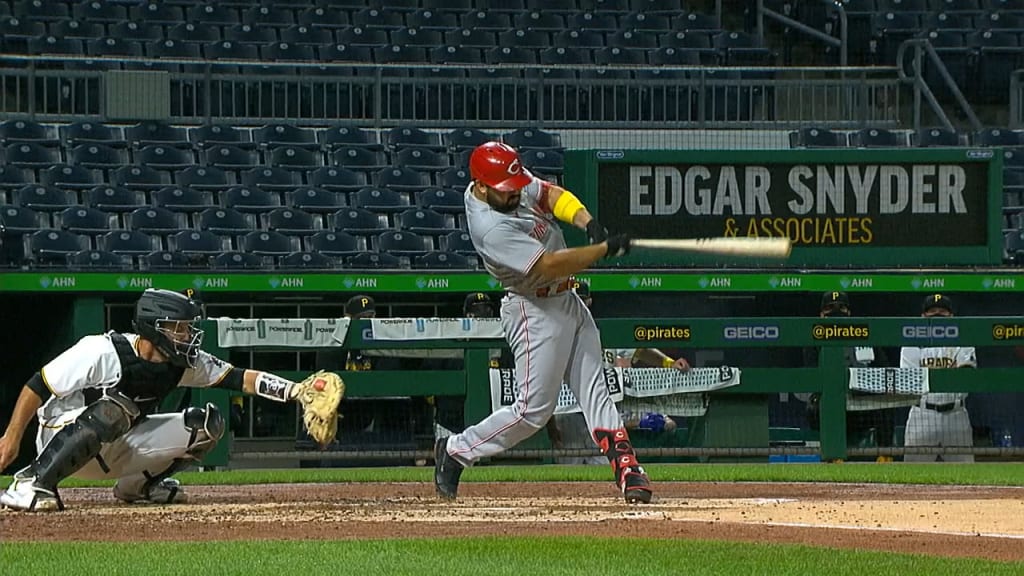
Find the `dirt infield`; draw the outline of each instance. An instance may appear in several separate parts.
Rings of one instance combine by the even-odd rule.
[[[169,506],[120,505],[107,489],[67,489],[62,491],[68,510],[47,515],[0,511],[0,541],[158,541],[260,539],[357,539],[411,537],[505,535],[583,535],[703,539],[789,543],[1005,560],[1024,560],[1024,488],[1000,488],[790,483],[657,483],[655,500],[650,506],[628,506],[619,499],[609,483],[464,483],[457,502],[441,502],[434,497],[432,485],[416,483],[384,484],[351,483],[188,487],[189,503]]]

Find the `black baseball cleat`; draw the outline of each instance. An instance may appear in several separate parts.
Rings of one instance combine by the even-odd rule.
[[[448,437],[443,437],[436,440],[435,445],[435,474],[434,481],[437,495],[443,499],[454,500],[457,496],[459,480],[464,467],[449,455],[447,451],[447,445]]]
[[[628,468],[623,471],[622,490],[626,503],[650,503],[652,496],[651,485],[650,481],[642,467],[637,466]]]

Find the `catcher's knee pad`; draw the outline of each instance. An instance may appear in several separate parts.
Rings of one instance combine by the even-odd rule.
[[[47,488],[53,488],[62,480],[80,469],[99,454],[103,443],[112,442],[124,434],[131,426],[131,418],[120,405],[106,398],[102,398],[85,408],[75,421],[67,425],[56,433],[42,450],[33,465],[33,469],[39,484]],[[105,466],[101,460],[101,466]]]
[[[183,413],[185,427],[191,434],[186,453],[197,460],[209,452],[223,435],[225,428],[225,421],[218,408],[213,403],[207,403],[204,408],[192,407],[187,408]]]

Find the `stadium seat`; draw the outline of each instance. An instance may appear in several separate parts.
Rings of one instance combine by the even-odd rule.
[[[20,206],[8,205],[0,206],[0,221],[3,225],[6,233],[20,235],[34,232],[44,227],[41,223],[44,219],[41,214],[29,208]]]
[[[430,175],[427,173],[404,168],[385,168],[373,174],[373,185],[380,187],[393,188],[397,190],[420,190],[431,186]]]
[[[311,45],[313,46],[334,44],[334,39],[333,35],[329,29],[321,27],[300,24],[288,27],[280,31],[281,41],[297,45]]]
[[[15,191],[15,204],[24,207],[39,211],[53,212],[63,210],[68,207],[77,204],[73,194],[65,190],[37,184],[29,184]]]
[[[169,270],[191,268],[196,267],[198,263],[202,267],[206,267],[208,262],[204,261],[200,263],[180,252],[176,251],[156,251],[139,257],[141,268],[144,270]]]
[[[348,12],[343,10],[329,9],[319,6],[314,6],[301,11],[298,15],[297,21],[301,25],[334,29],[349,26],[351,23]]]
[[[56,164],[39,172],[39,182],[45,185],[73,190],[78,189],[88,189],[100,184],[102,179],[97,177],[94,172],[83,166],[71,166],[63,164]]]
[[[545,49],[540,52],[540,63],[550,65],[560,65],[587,64],[590,60],[589,51],[578,49],[574,47],[553,46],[553,47]]]
[[[312,252],[294,252],[278,259],[278,267],[282,269],[301,269],[330,270],[337,267],[337,262],[328,256],[321,253]]]
[[[283,146],[275,148],[270,151],[269,164],[274,167],[284,168],[290,170],[311,170],[324,165],[321,154],[317,151],[291,146]]]
[[[397,44],[382,46],[376,46],[372,48],[374,61],[379,64],[394,63],[427,63],[430,61],[426,49],[421,47],[405,46]],[[389,76],[408,76],[407,71],[402,69],[389,68],[382,70],[382,74]]]
[[[533,170],[547,174],[562,174],[564,167],[564,159],[562,154],[556,150],[527,150],[522,155],[522,162],[528,169]]]
[[[485,49],[485,61],[491,63],[537,63],[536,53],[537,49],[549,48],[552,44],[550,34],[544,31],[521,29],[512,29],[498,34],[498,47]]]
[[[174,183],[180,186],[191,187],[197,189],[222,190],[228,188],[232,183],[225,171],[214,166],[192,166],[186,169],[174,173]]]
[[[354,25],[366,28],[400,28],[404,26],[404,22],[403,15],[399,12],[379,9],[371,7],[359,10],[351,14],[351,20]]]
[[[845,147],[847,144],[845,134],[821,128],[809,127],[790,134],[791,144],[794,147]]]
[[[78,234],[85,234],[94,235],[106,232],[115,227],[116,221],[116,216],[87,206],[72,206],[55,215],[55,227]]]
[[[470,176],[468,172],[465,168],[453,167],[439,174],[437,185],[443,187],[450,188],[463,189],[470,183]]]
[[[465,28],[449,31],[444,35],[444,43],[449,46],[464,48],[490,49],[498,46],[497,35],[492,31],[477,28],[467,27]]]
[[[69,39],[81,41],[89,40],[104,36],[106,32],[102,24],[96,22],[92,22],[73,20],[66,20],[52,23],[49,30],[56,38]],[[130,38],[124,37],[128,40],[136,40],[136,38]]]
[[[257,254],[246,252],[226,252],[214,257],[211,262],[211,266],[216,269],[231,269],[244,270],[264,268],[264,260]]]
[[[386,153],[381,150],[372,150],[367,148],[354,146],[346,146],[335,149],[331,156],[331,160],[335,165],[352,170],[361,170],[374,172],[391,165],[391,163]]]
[[[189,140],[196,146],[200,148],[208,148],[220,144],[229,145],[246,149],[252,147],[253,143],[248,138],[248,131],[244,132],[238,128],[233,126],[222,124],[209,124],[197,127],[189,129]]]
[[[126,219],[128,229],[152,233],[169,234],[185,227],[183,215],[172,212],[164,208],[152,206],[138,208],[130,213]]]
[[[168,27],[166,34],[166,38],[182,42],[191,42],[201,44],[207,44],[216,42],[220,42],[223,38],[219,27],[213,25],[209,25],[193,22],[183,22],[178,24]],[[161,36],[160,29],[154,26],[147,27],[157,31],[158,37]]]
[[[336,230],[341,230],[353,235],[371,235],[376,234],[387,228],[386,223],[382,221],[382,217],[370,211],[360,208],[351,207],[335,212],[330,218],[331,226]]]
[[[395,269],[400,268],[402,264],[399,258],[391,254],[371,252],[363,252],[345,259],[345,267],[355,269]]]
[[[204,53],[206,57],[212,60],[252,60],[254,61],[259,59],[259,53],[256,45],[243,43],[231,40],[225,40],[207,44],[204,47]]]
[[[474,148],[479,145],[489,141],[495,141],[499,138],[495,135],[489,134],[477,129],[468,128],[466,129],[457,129],[443,135],[443,142],[446,146],[455,151]]]
[[[192,152],[184,149],[161,145],[150,145],[134,152],[134,159],[136,163],[154,168],[158,170],[177,170],[191,167],[196,164]]]
[[[99,57],[108,56],[112,57],[117,56],[136,57],[140,57],[144,55],[144,51],[141,43],[136,41],[128,40],[124,40],[114,37],[105,37],[91,40],[86,43],[86,53],[90,55]]]
[[[212,194],[208,191],[202,191],[180,186],[169,186],[160,189],[153,194],[153,205],[177,212],[199,212],[216,206]]]
[[[194,43],[169,39],[163,39],[146,43],[146,53],[149,57],[156,58],[175,58],[200,59],[202,56],[199,46]]]
[[[483,30],[502,31],[507,30],[512,28],[512,23],[509,14],[491,10],[475,10],[471,12],[464,13],[460,22],[463,28]]]
[[[231,208],[211,208],[199,213],[198,228],[222,235],[235,235],[247,233],[255,229],[254,219],[250,216]]]
[[[315,131],[287,124],[270,124],[253,130],[253,140],[261,145],[269,147],[292,146],[314,149],[319,147]]]
[[[120,130],[106,124],[83,121],[63,126],[60,130],[66,145],[75,147],[87,144],[98,144],[120,149],[127,144]]]
[[[360,26],[352,26],[340,29],[337,33],[338,44],[334,46],[350,46],[364,48],[369,48],[385,46],[390,43],[386,30],[378,28],[368,28]]]
[[[352,206],[373,212],[386,213],[396,213],[408,209],[410,205],[407,197],[399,192],[387,188],[373,187],[364,187],[353,194],[351,198]]]
[[[188,20],[221,26],[230,26],[237,24],[241,21],[238,12],[230,6],[213,4],[207,4],[205,5],[199,5],[188,8]]]
[[[406,14],[405,19],[405,25],[417,29],[427,30],[432,29],[441,29],[441,30],[458,28],[459,24],[457,14],[446,11],[434,10],[425,7]]]
[[[619,25],[615,14],[611,12],[606,12],[588,11],[570,15],[567,24],[569,30],[605,32],[613,32],[619,30]],[[564,45],[572,45],[570,44],[561,44]]]
[[[1024,132],[997,128],[993,128],[976,132],[973,137],[973,144],[981,146],[1019,146],[1024,145]]]
[[[391,230],[382,233],[375,237],[375,246],[378,252],[386,253],[411,259],[423,255],[432,249],[427,239],[415,233],[407,231],[400,231]]]
[[[82,166],[86,168],[109,169],[114,169],[124,165],[127,160],[127,155],[121,150],[99,143],[90,143],[86,144],[80,144],[69,151],[69,161],[76,166]]]
[[[859,147],[883,147],[887,148],[907,146],[907,139],[905,134],[884,129],[866,128],[851,134],[851,145]]]
[[[557,134],[549,133],[539,129],[526,128],[522,128],[510,133],[503,134],[502,139],[505,143],[518,149],[521,151],[529,149],[539,149],[560,148],[561,145]]]
[[[285,42],[272,43],[261,47],[261,56],[263,60],[280,61],[311,61],[315,60],[315,54],[312,46],[301,44],[293,44]]]
[[[162,27],[145,22],[127,21],[120,21],[120,22],[108,24],[110,36],[120,38],[126,40],[140,42],[149,42],[159,40],[164,38]],[[187,38],[174,36],[169,34],[167,37],[179,41],[200,41]]]
[[[132,144],[133,148],[139,149],[151,145],[158,145],[187,148],[190,146],[185,129],[160,122],[152,121],[146,121],[125,129],[125,139]]]
[[[463,213],[465,209],[464,193],[450,188],[446,188],[432,187],[415,194],[417,205],[423,208],[430,209],[442,213]]]
[[[241,148],[231,144],[212,144],[203,151],[204,162],[208,165],[227,170],[238,171],[251,170],[261,164],[258,153],[254,150]]]
[[[408,147],[417,147],[426,148],[434,150],[444,150],[439,133],[427,132],[414,127],[401,126],[392,129],[387,132],[384,138],[387,146],[393,149],[398,150]]]
[[[464,46],[440,46],[430,50],[430,58],[432,63],[439,64],[478,64],[483,63],[483,57],[480,49]]]
[[[420,269],[472,269],[474,266],[467,256],[453,252],[437,251],[431,251],[421,256],[415,257],[412,261],[412,267]]]
[[[27,253],[37,266],[61,266],[66,265],[67,255],[89,249],[89,241],[87,237],[62,230],[48,229],[36,231],[28,236]]]
[[[441,235],[449,232],[455,227],[445,215],[429,209],[414,208],[405,211],[398,215],[397,222],[400,229],[423,235]]]
[[[185,20],[181,7],[172,5],[154,0],[148,3],[134,6],[130,9],[130,19],[145,22],[149,24],[171,26],[179,24]]]
[[[168,236],[168,249],[190,255],[194,254],[215,255],[230,250],[230,243],[226,238],[206,230],[201,231],[195,230],[183,230]]]
[[[55,134],[46,126],[30,120],[7,120],[0,123],[0,143],[5,145],[13,143],[30,143],[45,146],[54,146],[59,143]]]
[[[286,205],[313,213],[332,213],[348,205],[344,195],[336,192],[308,186],[305,186],[286,192]]]
[[[406,148],[395,153],[394,165],[406,167],[416,170],[435,171],[441,171],[449,168],[449,159],[447,154],[429,149],[415,148]]]
[[[266,213],[280,206],[280,198],[278,193],[267,189],[252,185],[237,185],[230,188],[222,194],[222,202],[225,207],[247,213]]]
[[[60,163],[60,149],[43,146],[37,143],[25,142],[17,142],[6,146],[3,157],[5,158],[7,163],[15,166],[29,168],[41,168]]]
[[[330,150],[339,147],[359,147],[373,150],[380,149],[381,146],[377,139],[375,132],[354,127],[344,126],[337,126],[320,132],[321,140],[323,147]]]
[[[87,192],[86,199],[89,206],[108,212],[129,212],[143,206],[146,202],[142,191],[128,189],[123,187],[102,185],[92,188]]]
[[[469,233],[461,230],[454,230],[440,238],[440,248],[446,251],[464,254],[476,254],[476,250],[473,244]]]
[[[254,186],[270,190],[279,190],[290,189],[302,184],[300,173],[290,171],[283,168],[269,167],[258,167],[242,172],[240,180],[243,185],[250,187]]]
[[[290,10],[263,5],[265,6],[255,6],[242,13],[242,21],[251,24],[276,28],[284,28],[293,25],[295,21],[294,13]]]
[[[320,219],[307,212],[296,208],[282,207],[273,210],[264,216],[267,224],[266,229],[290,236],[297,235],[312,235],[320,229]]]
[[[101,249],[117,254],[144,255],[161,249],[159,238],[137,230],[120,230],[109,232],[100,237],[99,244]]]
[[[154,190],[162,188],[171,183],[171,179],[167,172],[162,172],[154,168],[146,166],[132,166],[123,166],[111,173],[111,183],[121,187],[134,190]]]
[[[115,270],[125,270],[132,268],[132,262],[130,256],[123,255],[119,255],[106,251],[89,249],[65,255],[65,263],[71,270],[84,269]]]
[[[359,241],[355,236],[342,231],[322,230],[312,235],[307,239],[308,247],[311,251],[333,257],[346,257],[354,255],[360,252]]]
[[[254,231],[247,234],[242,238],[241,247],[244,252],[262,256],[285,256],[297,250],[298,246],[297,240],[274,231]]]
[[[342,168],[330,167],[323,167],[308,173],[309,184],[313,186],[323,188],[329,190],[355,190],[367,185],[367,174]]]

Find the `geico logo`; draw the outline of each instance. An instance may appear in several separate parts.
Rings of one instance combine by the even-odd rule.
[[[913,339],[937,338],[946,339],[954,339],[959,337],[959,330],[958,326],[943,326],[902,326],[902,334],[904,338]]]
[[[776,326],[728,326],[723,329],[723,337],[726,339],[740,339],[769,340],[778,339],[780,335],[780,329]]]

